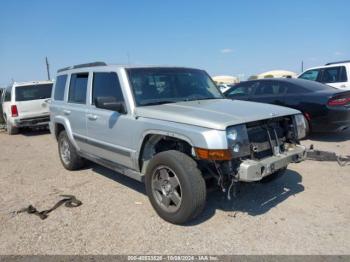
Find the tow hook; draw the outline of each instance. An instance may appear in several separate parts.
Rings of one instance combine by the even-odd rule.
[[[306,158],[307,160],[320,161],[329,161],[336,162],[340,165],[339,166],[345,167],[344,166],[350,165],[350,156],[348,155],[346,156],[338,155],[334,152],[318,150],[315,150],[313,145],[312,144],[308,150],[307,148],[306,154]]]

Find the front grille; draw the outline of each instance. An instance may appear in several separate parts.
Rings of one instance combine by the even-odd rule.
[[[250,142],[251,154],[251,159],[262,159],[284,151],[284,143],[286,142],[288,133],[288,127],[290,120],[289,118],[279,118],[277,119],[273,119],[247,124],[248,137]]]

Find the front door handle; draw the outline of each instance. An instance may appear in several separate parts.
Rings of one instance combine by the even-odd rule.
[[[97,115],[89,114],[87,116],[89,120],[96,120],[98,118]]]
[[[69,110],[63,110],[63,113],[66,115],[70,115],[71,113],[71,111]]]

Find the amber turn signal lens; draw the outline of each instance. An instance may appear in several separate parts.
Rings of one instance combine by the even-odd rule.
[[[212,150],[200,148],[195,148],[195,150],[196,154],[199,159],[210,160],[230,160],[232,159],[232,155],[230,151],[231,150],[222,150],[220,149],[216,150]]]

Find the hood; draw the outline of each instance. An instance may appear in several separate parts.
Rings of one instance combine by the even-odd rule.
[[[229,126],[250,122],[277,117],[296,114],[301,112],[296,110],[284,107],[274,105],[236,100],[224,99],[215,99],[211,100],[201,100],[166,104],[150,106],[137,107],[135,111],[136,116],[174,122],[220,130],[224,130]]]

